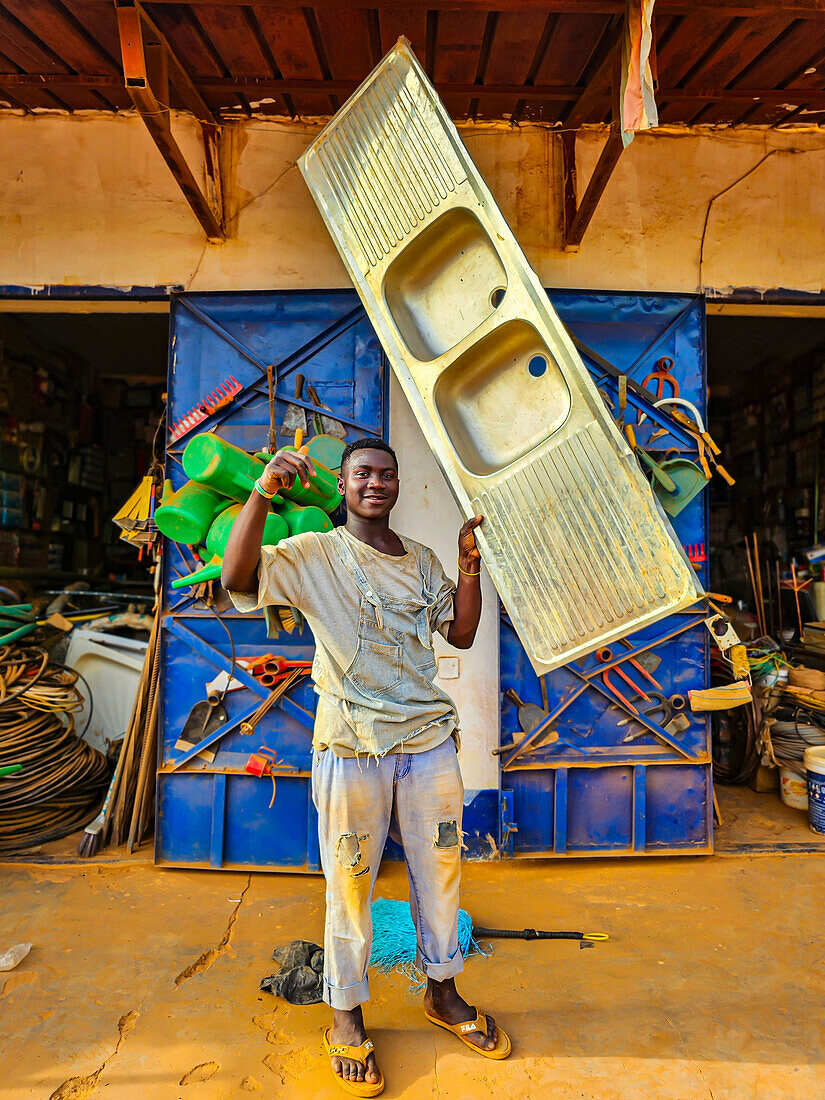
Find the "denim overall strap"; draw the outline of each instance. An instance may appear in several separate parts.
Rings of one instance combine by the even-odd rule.
[[[432,598],[427,587],[427,580],[424,569],[423,558],[422,554],[415,554],[422,584],[422,591],[425,595],[428,601]],[[397,535],[406,552],[410,553],[414,553],[404,536]]]
[[[355,557],[338,530],[334,530],[333,534],[335,538],[338,551],[344,565],[353,577],[359,590],[364,598],[375,608],[378,627],[383,628],[383,613],[381,600],[372,587],[363,571],[360,567]]]

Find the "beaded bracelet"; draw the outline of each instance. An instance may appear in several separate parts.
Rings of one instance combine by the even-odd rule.
[[[260,479],[257,479],[254,484],[254,489],[263,497],[268,500],[272,500],[277,493],[270,493],[265,490],[261,484]]]
[[[470,572],[463,570],[459,563],[457,563],[459,571],[464,574],[468,576],[480,576],[480,570],[476,572]]]

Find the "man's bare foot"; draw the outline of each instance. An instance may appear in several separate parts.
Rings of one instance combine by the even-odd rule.
[[[466,1002],[457,992],[454,978],[438,982],[429,978],[424,999],[425,1008],[432,1015],[449,1024],[453,1024],[476,1020],[476,1009]],[[469,1032],[463,1036],[467,1041],[486,1050],[492,1050],[497,1046],[498,1032],[493,1018],[487,1014],[487,1035],[477,1032]]]
[[[334,1010],[333,1022],[329,1035],[329,1045],[360,1046],[367,1037],[360,1004],[351,1010]],[[375,1085],[380,1078],[374,1053],[372,1051],[366,1058],[366,1071],[363,1064],[352,1059],[335,1056],[331,1058],[332,1070],[343,1079],[354,1082],[364,1082]]]

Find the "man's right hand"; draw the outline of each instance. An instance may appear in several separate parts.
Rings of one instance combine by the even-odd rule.
[[[305,489],[309,487],[309,477],[315,475],[316,471],[312,461],[307,454],[289,450],[279,450],[268,463],[260,479],[262,487],[269,493],[276,493],[280,487],[291,488],[297,476]]]

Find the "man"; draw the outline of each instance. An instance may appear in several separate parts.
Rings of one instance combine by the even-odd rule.
[[[464,967],[457,939],[463,787],[457,760],[458,720],[452,699],[433,682],[436,670],[431,634],[436,629],[457,649],[472,646],[481,613],[480,558],[473,531],[483,520],[479,515],[462,525],[458,541],[458,586],[449,581],[432,550],[391,530],[388,519],[399,494],[397,455],[382,439],[363,439],[346,446],[337,486],[348,508],[346,526],[323,534],[306,533],[260,548],[270,495],[299,478],[305,487],[316,471],[308,455],[280,450],[269,463],[232,529],[223,563],[222,582],[240,611],[251,611],[270,604],[291,604],[303,613],[316,639],[313,675],[318,702],[313,743],[312,795],[318,811],[321,860],[327,883],[326,906],[324,998],[333,1010],[333,1023],[324,1038],[333,1069],[346,1091],[363,1096],[377,1096],[385,1084],[365,1029],[361,1006],[369,997],[367,973],[372,935],[370,901],[389,827],[404,845],[418,946],[418,964],[426,976],[425,1013],[433,1023],[446,1028],[487,1057],[504,1058],[510,1051],[510,1041],[490,1017],[476,1011],[457,992],[454,978]]]

